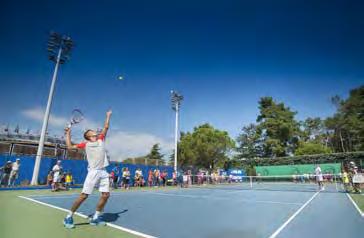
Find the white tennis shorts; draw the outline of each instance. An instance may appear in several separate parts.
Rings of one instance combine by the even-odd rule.
[[[88,173],[85,180],[83,188],[82,193],[88,194],[92,194],[94,187],[98,187],[100,192],[109,192],[109,175],[105,169],[101,169],[97,170],[93,169],[89,169]]]
[[[59,172],[55,172],[57,173],[54,173],[53,180],[54,183],[59,183],[60,181],[60,176]]]

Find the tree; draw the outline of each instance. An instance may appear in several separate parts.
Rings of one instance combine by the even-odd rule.
[[[257,125],[253,124],[249,124],[248,126],[244,126],[241,133],[236,140],[237,140],[238,145],[237,150],[239,159],[240,158],[248,159],[250,158],[261,157],[263,154],[263,150],[261,136],[261,132],[257,127]]]
[[[302,137],[302,139],[305,141],[319,141],[321,138],[325,133],[325,129],[323,121],[319,117],[313,118],[309,117],[306,119],[301,124],[303,128]]]
[[[332,98],[332,102],[336,108],[336,113],[332,117],[328,117],[325,121],[325,125],[330,132],[330,142],[335,152],[344,152],[357,151],[364,150],[364,86],[361,86],[350,91],[349,98],[345,100],[341,99],[338,95]]]
[[[196,166],[201,168],[210,169],[214,169],[217,167],[223,167],[225,162],[229,159],[228,155],[235,146],[235,142],[231,139],[226,131],[221,131],[214,128],[208,124],[204,124],[197,127],[195,127],[193,132],[181,133],[181,138],[178,147],[178,162],[180,166]]]
[[[301,155],[305,155],[322,154],[327,154],[332,152],[331,149],[319,143],[311,142],[301,142],[295,152],[295,154],[296,156]]]
[[[264,97],[260,99],[259,104],[260,115],[256,118],[258,123],[257,128],[261,133],[263,145],[264,156],[268,157],[285,156],[293,152],[298,145],[299,135],[300,134],[299,123],[294,119],[296,112],[292,111],[282,103],[278,103],[274,101],[272,97]]]
[[[156,144],[154,144],[151,149],[150,153],[147,155],[148,159],[153,160],[162,160],[163,156],[160,152],[161,149],[160,148],[158,143]]]

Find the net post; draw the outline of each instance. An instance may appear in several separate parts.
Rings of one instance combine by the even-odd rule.
[[[250,182],[250,187],[252,190],[253,186],[252,176],[249,176]]]
[[[338,175],[334,174],[334,180],[335,186],[337,193],[339,190],[338,189],[336,176]]]

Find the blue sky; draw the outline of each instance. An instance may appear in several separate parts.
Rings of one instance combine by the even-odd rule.
[[[105,111],[111,106],[113,113],[110,146],[120,148],[114,152],[122,157],[133,155],[140,155],[147,151],[152,143],[160,142],[166,153],[172,148],[173,140],[174,114],[170,107],[169,90],[174,89],[180,91],[185,97],[181,113],[181,130],[188,131],[201,123],[208,122],[220,129],[228,131],[233,137],[237,136],[242,126],[255,121],[258,113],[257,102],[261,96],[271,96],[278,101],[282,101],[298,113],[297,119],[316,116],[325,117],[335,112],[330,103],[330,97],[337,94],[346,98],[349,90],[364,83],[364,34],[363,3],[351,1],[158,1],[84,1],[2,1],[0,12],[0,77],[2,88],[0,96],[0,123],[14,125],[19,124],[24,131],[29,126],[34,132],[41,129],[40,119],[47,100],[53,65],[47,58],[46,45],[48,31],[53,30],[71,36],[75,43],[71,60],[61,67],[52,108],[53,120],[49,127],[50,134],[60,134],[63,125],[73,108],[81,108],[88,120],[76,130],[76,139],[82,129],[102,123]],[[117,75],[124,75],[125,81],[117,81]]]

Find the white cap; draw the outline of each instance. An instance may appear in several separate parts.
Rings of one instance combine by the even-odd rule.
[[[57,163],[61,163],[61,160],[58,160]]]
[[[18,159],[17,157],[16,161],[20,161],[19,157]]]

